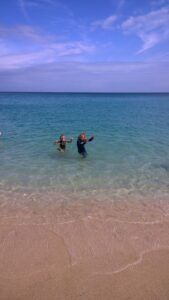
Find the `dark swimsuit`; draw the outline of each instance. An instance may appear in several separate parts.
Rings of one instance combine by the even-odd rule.
[[[66,146],[66,142],[64,141],[59,141],[60,146],[59,144],[60,149],[64,150],[65,152]]]
[[[77,141],[77,143],[78,153],[82,155],[84,157],[88,156],[87,155],[87,152],[85,148],[85,144],[88,142],[92,141],[93,139],[93,137],[92,137],[89,139],[85,141],[81,140],[80,137],[79,137]]]

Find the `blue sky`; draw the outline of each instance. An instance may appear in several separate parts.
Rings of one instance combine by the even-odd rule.
[[[0,91],[24,91],[95,92],[169,92],[169,0],[144,0],[140,1],[132,0],[87,0],[83,1],[75,0],[0,0]]]

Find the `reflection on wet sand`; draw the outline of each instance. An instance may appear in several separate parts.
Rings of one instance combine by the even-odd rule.
[[[24,300],[33,299],[40,300],[47,299],[52,300],[87,299],[91,300],[98,299],[102,300],[123,299],[169,299],[169,287],[168,283],[169,273],[169,199],[144,199],[137,201],[133,199],[114,201],[99,201],[89,198],[84,201],[66,201],[70,196],[51,194],[24,195],[3,193],[0,202],[0,267],[1,271],[0,278],[0,299]]]

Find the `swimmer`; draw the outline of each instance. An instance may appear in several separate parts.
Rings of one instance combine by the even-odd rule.
[[[91,142],[94,138],[95,136],[94,135],[90,138],[88,140],[85,133],[81,133],[78,138],[77,141],[77,146],[79,155],[80,154],[85,158],[87,156],[87,152],[85,148],[85,144],[88,142]]]
[[[60,136],[59,140],[55,141],[54,144],[59,144],[58,151],[65,152],[66,148],[66,145],[67,143],[71,143],[73,139],[72,137],[70,140],[66,140],[66,138],[64,134],[60,135]]]

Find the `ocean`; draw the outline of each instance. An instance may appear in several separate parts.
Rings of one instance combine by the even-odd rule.
[[[169,94],[113,94],[35,93],[0,93],[0,130],[2,134],[0,138],[0,189],[2,193],[13,192],[26,194],[50,192],[76,196],[89,194],[100,200],[105,199],[113,200],[134,197],[160,198],[169,197]],[[95,139],[86,145],[88,156],[84,159],[77,152],[76,139],[81,132],[86,132],[87,137],[95,134]],[[53,143],[63,132],[67,138],[73,137],[73,142],[67,145],[66,153],[60,153]]]

